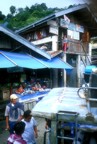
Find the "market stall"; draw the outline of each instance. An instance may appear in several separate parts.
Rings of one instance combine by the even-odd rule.
[[[73,67],[68,64],[69,63],[64,62],[61,58],[57,57],[52,58],[50,59],[42,58],[38,58],[33,56],[26,53],[18,53],[14,52],[0,51],[0,60],[1,58],[0,66],[0,70],[3,69],[6,71],[4,73],[4,71],[2,72],[4,76],[4,80],[1,75],[0,80],[0,83],[2,83],[3,80],[4,82],[4,84],[8,84],[10,85],[8,89],[9,89],[9,95],[7,97],[8,100],[10,94],[13,93],[13,89],[15,88],[14,83],[18,83],[19,86],[21,82],[24,82],[29,83],[30,80],[34,77],[36,82],[37,78],[36,74],[35,76],[33,70],[56,69],[63,69],[67,71],[68,72],[72,71]],[[50,80],[52,80],[53,74],[51,77],[51,73],[50,70],[48,76],[41,81],[43,82],[46,78],[46,86],[48,89],[48,85],[47,83],[51,83],[52,84]],[[43,76],[44,74],[48,72],[44,72]],[[39,78],[42,79],[42,77]],[[50,89],[51,87],[51,86],[49,87]],[[1,78],[2,80],[1,82]],[[29,71],[31,72],[28,72]],[[5,76],[4,74],[5,73]],[[30,78],[27,78],[28,77]]]
[[[29,101],[34,100],[37,102],[50,92],[50,89],[45,89],[47,90],[33,92],[32,93],[26,92],[21,94],[17,94],[18,98],[19,96],[19,101],[21,102],[25,102]]]
[[[19,98],[19,102],[23,103],[24,104],[24,108],[25,110],[30,109],[32,109],[43,97],[47,96],[47,95],[50,91],[50,89],[44,89],[46,90],[33,92],[32,93],[28,91],[28,92],[20,94],[17,94],[18,98]]]

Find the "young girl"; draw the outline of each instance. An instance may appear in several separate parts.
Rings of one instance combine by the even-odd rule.
[[[23,140],[22,135],[22,134],[24,131],[25,127],[25,123],[21,121],[22,122],[18,122],[14,125],[14,129],[15,133],[10,135],[8,139],[7,144],[27,144],[25,140]]]

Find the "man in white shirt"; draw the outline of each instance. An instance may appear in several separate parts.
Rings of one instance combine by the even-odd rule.
[[[34,140],[38,137],[37,126],[36,120],[32,117],[31,112],[32,111],[28,110],[24,112],[24,119],[22,120],[25,124],[25,129],[23,134],[22,135],[23,139],[28,143],[26,144],[36,144],[36,140]]]
[[[22,117],[24,113],[24,108],[23,104],[22,104],[18,102],[17,103],[18,96],[16,94],[12,94],[10,97],[10,103],[6,105],[5,113],[6,121],[6,129],[9,130],[10,134],[13,134],[14,133],[14,129],[13,131],[14,128],[14,124],[15,126],[16,122],[21,121]]]

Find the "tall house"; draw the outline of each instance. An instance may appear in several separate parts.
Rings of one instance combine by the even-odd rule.
[[[75,87],[79,87],[83,84],[84,80],[84,72],[85,66],[91,63],[91,50],[89,46],[90,38],[97,35],[97,33],[93,28],[93,27],[97,27],[96,24],[97,26],[96,20],[92,13],[87,4],[82,4],[84,5],[80,5],[70,8],[64,10],[53,14],[48,16],[17,31],[16,32],[25,38],[32,43],[38,46],[39,49],[42,49],[48,53],[51,54],[52,57],[57,56],[61,54],[61,58],[66,62],[73,66],[73,70],[69,73],[62,69],[55,70],[55,72],[53,69],[54,75],[54,82],[55,86],[64,86]]]

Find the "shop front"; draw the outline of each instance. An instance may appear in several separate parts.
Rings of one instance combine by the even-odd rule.
[[[4,84],[4,86],[2,85],[4,87],[8,89],[10,91],[6,94],[10,95],[11,93],[15,93],[18,88],[19,90],[19,87],[23,86],[23,87],[26,91],[25,90],[25,94],[28,93],[33,93],[37,91],[46,91],[44,90],[49,89],[55,86],[53,85],[52,84],[52,80],[54,77],[54,75],[52,73],[53,70],[64,69],[67,71],[71,71],[73,68],[73,67],[63,61],[62,60],[61,58],[57,57],[55,57],[49,60],[47,59],[41,58],[37,58],[31,55],[30,55],[23,53],[16,53],[10,52],[0,51],[0,58],[2,61],[2,63],[0,65],[0,71],[2,71],[1,78],[1,84],[5,83]],[[38,82],[41,86],[38,88],[36,88],[36,85],[38,85]],[[9,99],[9,96],[6,96],[5,99]],[[4,74],[5,73],[4,79],[2,76],[4,75]],[[24,94],[24,90],[23,92],[19,92]],[[2,99],[4,99],[4,96],[2,96]],[[25,83],[25,88],[24,86]],[[1,89],[3,89],[2,87]]]

